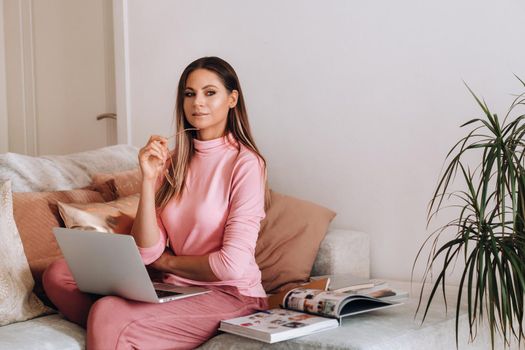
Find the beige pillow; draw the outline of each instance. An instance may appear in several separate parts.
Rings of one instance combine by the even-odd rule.
[[[0,184],[0,292],[0,327],[14,322],[23,321],[51,312],[36,296],[32,291],[34,285],[34,281],[26,258],[24,252],[22,243],[13,216],[13,208],[11,188],[11,184],[9,180]]]
[[[138,193],[140,193],[142,177],[139,167],[131,170],[113,173],[100,173],[92,175],[92,186],[106,198],[112,196],[112,199],[123,197]]]
[[[271,203],[266,212],[266,217],[261,223],[261,228],[256,247],[255,257],[262,274],[262,283],[265,290],[271,293],[277,292],[285,288],[287,284],[307,282],[321,242],[324,238],[331,220],[335,217],[336,213],[319,205],[271,191]]]
[[[99,203],[67,203],[57,202],[59,211],[66,227],[87,230],[93,230],[103,232],[120,233],[129,234],[131,230],[138,206],[139,198],[139,194],[129,196],[120,198],[111,202]]]

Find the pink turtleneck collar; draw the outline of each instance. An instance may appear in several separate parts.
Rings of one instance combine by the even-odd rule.
[[[235,147],[237,143],[232,133],[228,133],[227,135],[214,139],[205,141],[199,140],[195,138],[193,139],[193,143],[196,154],[205,155],[214,153],[225,149],[232,146]]]

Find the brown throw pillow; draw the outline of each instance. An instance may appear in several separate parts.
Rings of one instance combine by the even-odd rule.
[[[256,260],[262,273],[262,283],[265,290],[270,293],[274,293],[292,283],[302,283],[308,281],[313,264],[317,255],[320,243],[324,239],[329,224],[337,213],[314,203],[284,195],[271,190],[271,206],[267,209],[265,218],[261,223],[261,227],[255,253]]]
[[[106,200],[129,196],[140,192],[142,177],[139,167],[131,170],[114,173],[104,173],[94,174],[92,177],[92,185],[94,189],[102,193]]]
[[[66,227],[87,230],[93,230],[101,232],[105,232],[129,234],[131,230],[138,206],[139,194],[135,194],[130,196],[120,198],[114,201],[102,203],[66,203],[58,202],[59,211]]]
[[[63,226],[59,214],[57,204],[58,200],[65,203],[71,202],[80,203],[103,202],[103,198],[99,192],[83,189],[52,192],[17,192],[13,193],[13,208],[15,221],[18,228],[28,262],[35,281],[35,291],[39,297],[43,297],[43,291],[41,283],[41,278],[44,270],[51,263],[62,256],[59,248],[52,231],[53,227]]]

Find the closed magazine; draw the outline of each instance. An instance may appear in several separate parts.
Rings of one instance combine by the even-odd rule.
[[[248,316],[222,321],[218,330],[269,343],[273,343],[311,334],[330,329],[337,328],[339,324],[338,320],[329,318],[321,317],[291,310],[277,308],[269,310],[257,312]]]

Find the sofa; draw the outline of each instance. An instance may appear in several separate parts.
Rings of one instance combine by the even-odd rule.
[[[24,250],[36,284],[33,292],[48,305],[52,306],[43,293],[40,282],[43,269],[52,261],[58,258],[56,242],[49,232],[44,240],[41,235],[29,237],[23,228],[31,225],[35,213],[34,204],[41,199],[41,194],[59,190],[62,196],[69,191],[101,191],[101,196],[107,201],[114,199],[115,191],[126,194],[132,193],[132,189],[126,188],[130,181],[120,185],[107,181],[94,187],[93,182],[94,177],[98,176],[104,180],[104,174],[127,173],[137,170],[137,148],[125,145],[117,145],[96,150],[61,156],[32,157],[10,153],[0,155],[0,182],[9,180],[14,199],[26,198],[26,202],[15,207],[15,222],[19,229]],[[0,326],[0,349],[83,349],[85,345],[85,330],[67,320],[51,308],[44,306],[46,310],[41,316]],[[320,241],[309,249],[315,249],[313,262],[302,274],[320,275],[343,273],[350,273],[365,278],[369,277],[369,239],[367,234],[350,230],[328,228],[322,225],[324,232],[315,238]],[[54,245],[55,253],[42,257],[34,258],[35,254],[42,255],[40,251],[50,245]],[[276,289],[275,279],[267,279],[265,287]],[[220,347],[221,341],[219,335],[210,346],[214,348]],[[268,267],[263,269],[271,271],[276,262],[268,258]],[[328,223],[335,214],[326,209]],[[273,223],[268,223],[268,230],[273,229]],[[67,219],[62,218],[61,224],[66,223]],[[266,244],[266,248],[270,249],[271,242]],[[308,243],[316,240],[308,237]],[[286,280],[280,282],[281,289]],[[299,282],[297,276],[293,282]],[[258,342],[250,341],[255,346]]]
[[[49,238],[26,236],[27,225],[31,229],[32,218],[36,213],[21,206],[19,198],[25,198],[24,204],[33,209],[43,199],[41,194],[61,190],[60,199],[79,199],[79,193],[89,194],[84,200],[94,200],[87,197],[95,195],[102,206],[112,202],[115,190],[122,195],[132,195],[137,190],[132,187],[134,177],[129,175],[137,168],[137,148],[125,145],[118,145],[92,151],[62,156],[31,157],[9,153],[0,155],[0,182],[9,181],[14,198],[18,197],[18,211],[15,215],[24,247],[11,258],[25,261],[31,269],[30,282],[24,282],[36,293],[27,294],[34,304],[37,295],[49,305],[37,282],[33,289],[34,280],[38,282],[44,266],[60,256],[55,253],[36,259],[35,255],[41,255],[43,249],[57,244]],[[343,319],[339,328],[270,345],[230,334],[219,334],[202,345],[199,349],[345,349],[376,350],[385,349],[456,349],[454,304],[457,287],[447,286],[447,308],[442,299],[437,298],[430,307],[425,322],[421,323],[421,313],[416,314],[422,283],[386,280],[392,287],[409,292],[410,298],[398,307],[376,311]],[[315,236],[307,236],[299,246],[309,246],[313,253],[310,265],[293,278],[295,282],[310,275],[320,275],[349,273],[365,278],[369,278],[369,235],[361,232],[316,225],[306,221],[288,220],[275,208],[280,207],[276,201],[267,211],[267,216],[273,216],[273,222],[265,222],[260,233],[284,226],[286,230],[300,228],[301,236],[305,236],[304,229],[326,230]],[[60,314],[39,302],[39,317],[30,317],[0,327],[0,349],[83,349],[85,345],[85,330],[67,320]],[[278,279],[282,289],[285,281],[274,268],[283,259],[287,266],[304,257],[292,256],[293,260],[288,260],[283,251],[272,251],[276,242],[261,242],[270,256],[260,262],[265,288],[276,289]],[[459,340],[459,349],[490,349],[490,336],[486,327],[479,326],[475,342],[469,341],[466,309],[462,306],[460,315]],[[312,204],[299,201],[290,202],[282,201],[280,205],[286,209],[301,210],[308,208],[324,212],[326,225],[335,214],[327,209],[319,208]],[[0,323],[2,320],[4,281],[0,270]],[[106,175],[116,172],[127,174],[119,182]],[[5,219],[0,209],[0,238],[5,225]],[[0,203],[10,208],[9,197],[0,197]],[[69,204],[69,209],[77,210],[86,204]],[[286,270],[285,277],[294,273],[286,266],[281,266],[280,270]],[[495,349],[504,349],[500,339],[496,339]],[[428,296],[429,285],[425,285],[423,300]],[[0,259],[6,246],[4,241],[0,246]],[[507,349],[519,349],[520,345],[513,343]],[[6,264],[5,256],[0,262],[0,267]],[[48,219],[57,220],[48,211]],[[97,178],[101,181],[95,186],[92,182]],[[45,224],[37,223],[39,230]],[[290,241],[298,237],[286,237]],[[91,191],[101,191],[99,195]]]

